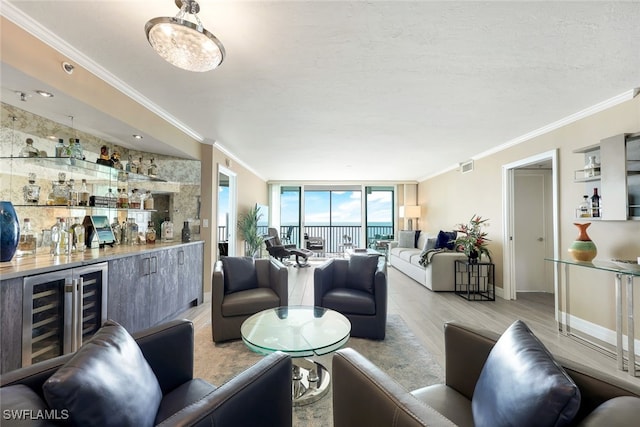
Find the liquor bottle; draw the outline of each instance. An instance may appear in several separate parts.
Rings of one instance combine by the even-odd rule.
[[[88,206],[89,204],[90,194],[88,190],[87,185],[86,179],[82,179],[81,187],[78,196],[78,204],[81,206]]]
[[[66,254],[69,238],[68,240],[68,232],[64,218],[58,217],[56,223],[52,226],[51,231],[51,237],[52,247],[51,252],[54,256]]]
[[[153,222],[154,221],[148,221],[148,224],[146,234],[146,243],[149,244],[155,244],[157,237],[155,226]]]
[[[65,157],[65,148],[63,139],[58,139],[58,141],[55,147],[55,157]]]
[[[52,181],[52,193],[51,197],[54,205],[59,206],[67,206],[69,202],[69,188],[66,182],[66,175],[63,171],[58,174],[58,181]]]
[[[107,207],[111,208],[115,208],[116,206],[117,199],[112,190],[112,188],[108,188],[108,190],[105,196],[107,204]]]
[[[29,173],[28,178],[28,182],[23,188],[23,192],[24,200],[26,204],[38,204],[39,200],[40,191],[41,187],[39,185],[35,184],[36,180],[36,173]]]
[[[128,244],[130,245],[134,245],[139,243],[138,240],[138,226],[134,218],[128,218],[127,229],[127,234]]]
[[[117,245],[121,244],[122,233],[122,229],[117,217],[114,217],[111,226],[114,236],[115,240],[115,244]],[[126,195],[126,190],[125,193]]]
[[[85,235],[85,230],[84,226],[80,221],[80,217],[74,217],[73,224],[69,234],[72,240],[72,252],[84,252],[86,248]]]
[[[600,197],[598,194],[598,189],[594,187],[593,194],[591,197],[591,203],[592,217],[600,217]]]
[[[70,157],[77,159],[83,160],[85,158],[83,154],[83,149],[78,138],[73,139],[72,137],[70,140],[70,147],[71,153]]]
[[[579,213],[580,217],[590,217],[591,215],[590,204],[588,195],[584,195],[582,203],[579,206]]]
[[[154,158],[151,158],[150,162],[148,166],[148,175],[151,177],[156,177],[157,175],[157,166],[155,163]]]
[[[26,140],[26,144],[21,150],[19,154],[20,157],[38,157],[39,155],[39,151],[34,147],[33,146],[33,139],[31,138],[27,138]]]
[[[69,196],[68,203],[69,206],[77,206],[78,204],[79,193],[77,189],[75,187],[75,180],[73,179],[69,179],[67,186],[68,186],[68,192]]]
[[[129,205],[130,209],[140,209],[141,207],[141,200],[139,192],[138,194],[138,189],[136,188],[137,189],[133,189],[131,195],[129,199]]]
[[[147,210],[153,210],[154,208],[154,200],[150,190],[147,190],[145,194],[144,201],[144,209]]]
[[[162,241],[166,242],[173,241],[174,237],[174,232],[173,223],[171,222],[169,217],[166,217],[164,222],[161,225],[161,235]]]
[[[191,240],[191,233],[188,221],[184,221],[182,232],[182,241],[183,243],[190,242]]]
[[[17,256],[35,255],[37,246],[36,243],[36,234],[32,230],[30,220],[29,218],[23,218],[23,226],[20,232],[20,236],[18,245],[16,253]]]
[[[118,190],[119,193],[118,198],[118,207],[124,209],[128,209],[129,207],[129,199],[128,194],[126,188],[123,188]]]
[[[138,168],[139,170],[140,163],[136,160],[130,160],[129,163],[130,165],[130,169],[132,173],[139,173]],[[140,160],[142,159],[141,157]]]

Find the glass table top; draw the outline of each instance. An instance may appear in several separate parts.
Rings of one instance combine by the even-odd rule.
[[[635,276],[640,276],[640,267],[637,262],[629,260],[601,260],[595,259],[591,262],[577,261],[566,259],[561,259],[545,258],[545,260],[563,264],[573,265],[578,266],[617,273]]]
[[[290,306],[266,310],[253,315],[244,322],[241,327],[242,338],[246,345],[252,350],[259,353],[266,354],[277,351],[282,351],[294,357],[308,357],[330,353],[340,348],[346,343],[350,336],[351,324],[347,318],[338,312],[320,307],[304,306]]]

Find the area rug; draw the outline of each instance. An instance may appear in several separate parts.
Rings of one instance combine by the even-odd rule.
[[[353,348],[366,357],[397,381],[408,390],[442,382],[444,377],[443,369],[426,349],[420,345],[406,324],[399,315],[389,315],[385,341],[375,341],[351,337],[345,346]],[[258,361],[262,356],[251,351],[240,341],[217,344],[212,342],[210,324],[196,331],[195,344],[195,376],[206,380],[217,386],[222,385],[233,377]],[[331,391],[319,401],[309,405],[293,408],[293,425],[301,427],[317,427],[332,426],[332,418]],[[331,366],[331,355],[326,355],[315,359],[330,370]]]

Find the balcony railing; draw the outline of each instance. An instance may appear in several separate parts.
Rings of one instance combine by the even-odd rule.
[[[362,243],[361,238],[362,226],[304,226],[304,232],[310,237],[319,237],[324,239],[325,243],[325,252],[332,253],[339,253],[344,251],[344,244],[350,241],[344,236],[348,236],[353,247],[371,247],[377,239],[393,239],[393,226],[370,226],[366,228],[367,241]],[[304,239],[300,239],[300,226],[281,226],[279,232],[281,240],[284,244],[296,244],[304,247]],[[225,241],[227,238],[227,233],[226,226],[218,226],[218,241]],[[266,235],[268,232],[268,227],[259,227],[259,233]]]

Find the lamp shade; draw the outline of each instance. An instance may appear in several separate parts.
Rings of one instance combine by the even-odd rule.
[[[421,209],[419,205],[408,205],[406,206],[401,206],[399,212],[400,217],[405,218],[420,218],[421,213]]]

